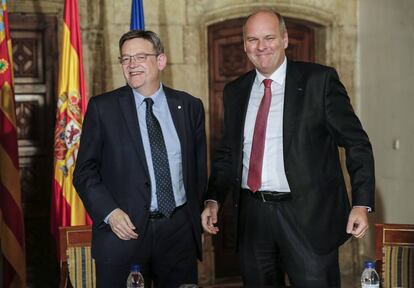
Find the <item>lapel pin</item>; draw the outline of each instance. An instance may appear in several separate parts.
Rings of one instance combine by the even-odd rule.
[[[181,106],[176,107],[179,109],[180,109],[183,107]]]

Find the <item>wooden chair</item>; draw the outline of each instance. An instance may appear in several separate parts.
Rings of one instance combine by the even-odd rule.
[[[59,244],[60,280],[59,288],[75,287],[73,288],[95,287],[95,267],[92,259],[90,250],[92,237],[92,227],[89,225],[85,225],[81,226],[59,227]]]
[[[376,234],[375,232],[376,246],[375,252],[376,258],[376,269],[380,275],[382,288],[394,288],[398,287],[405,288],[410,288],[414,287],[414,224],[375,224]]]

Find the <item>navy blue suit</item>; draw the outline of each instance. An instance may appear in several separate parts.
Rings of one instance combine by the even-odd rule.
[[[132,90],[128,85],[90,99],[83,127],[79,151],[74,176],[74,185],[93,221],[92,255],[97,262],[118,265],[128,264],[136,260],[136,256],[148,250],[143,241],[149,222],[149,210],[151,198],[150,180],[138,123],[136,107]],[[200,210],[204,196],[207,176],[205,125],[204,120],[204,109],[200,100],[184,92],[174,90],[164,86],[164,91],[181,146],[183,179],[186,193],[187,203],[183,208],[187,216],[185,221],[190,223],[193,238],[198,256],[201,260],[201,235]],[[116,208],[120,208],[129,215],[139,235],[138,239],[125,241],[118,238],[103,221],[108,214]]]

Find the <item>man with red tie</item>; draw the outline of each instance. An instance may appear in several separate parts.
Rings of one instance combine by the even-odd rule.
[[[244,50],[256,69],[227,84],[224,90],[224,130],[222,142],[216,151],[208,188],[208,196],[202,216],[203,229],[212,234],[218,233],[217,222],[217,212],[228,191],[232,191],[243,281],[247,287],[283,287],[284,273],[288,274],[290,281],[294,287],[340,287],[340,276],[338,260],[338,247],[352,235],[357,238],[363,237],[368,228],[367,212],[374,210],[374,195],[375,181],[372,148],[367,135],[354,112],[346,91],[335,69],[317,64],[290,61],[284,56],[288,43],[288,35],[283,18],[280,14],[270,10],[261,10],[249,16],[244,25]],[[346,152],[346,162],[352,185],[352,207],[348,198],[340,163],[338,147],[344,147]]]

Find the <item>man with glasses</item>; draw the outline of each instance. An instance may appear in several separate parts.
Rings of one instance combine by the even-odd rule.
[[[161,72],[166,66],[167,58],[158,35],[151,31],[133,30],[124,34],[119,41],[120,55],[119,59],[127,85],[110,92],[91,98],[85,118],[78,157],[74,174],[74,184],[93,222],[92,254],[96,264],[97,287],[125,287],[130,264],[140,264],[147,286],[153,281],[156,287],[177,287],[183,283],[197,283],[197,257],[201,259],[201,241],[200,208],[206,184],[206,142],[203,105],[200,100],[184,92],[171,89],[160,83]]]

